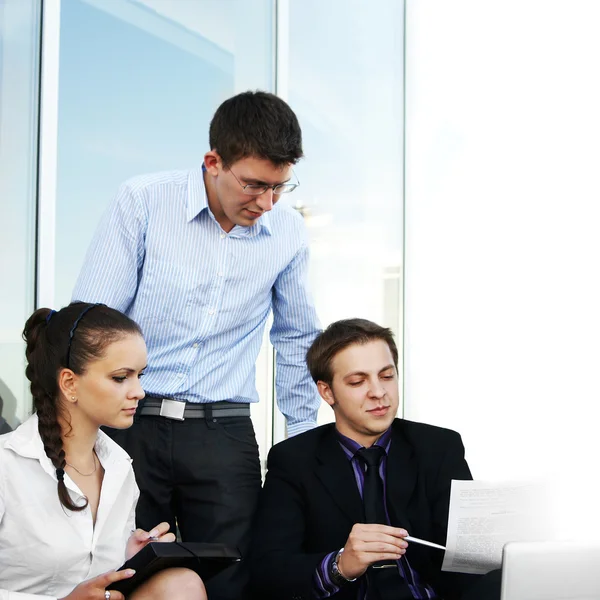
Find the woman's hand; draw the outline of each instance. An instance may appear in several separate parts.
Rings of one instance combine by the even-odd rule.
[[[176,538],[173,533],[167,533],[170,527],[167,522],[163,522],[156,526],[149,532],[139,529],[133,531],[127,543],[126,550],[126,559],[128,560],[138,552],[150,542],[173,542]]]
[[[111,571],[81,583],[73,589],[73,591],[61,600],[106,600],[107,596],[106,591],[106,587],[115,582],[132,577],[136,572],[132,569],[128,569],[121,571]],[[109,591],[110,600],[124,600],[123,594],[115,590]]]

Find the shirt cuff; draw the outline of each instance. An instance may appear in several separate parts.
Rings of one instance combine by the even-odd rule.
[[[317,427],[317,423],[312,421],[302,422],[291,424],[288,423],[287,427],[287,431],[288,437],[292,437],[310,430]]]
[[[317,567],[314,576],[314,589],[316,597],[320,599],[327,598],[338,592],[341,588],[333,583],[330,577],[331,567],[331,563],[335,558],[338,552],[333,552],[326,555]]]

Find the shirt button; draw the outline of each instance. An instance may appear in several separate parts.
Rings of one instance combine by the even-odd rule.
[[[184,378],[185,376],[185,374],[181,373],[179,373],[178,376],[180,378]]]
[[[217,274],[217,276],[221,277],[223,276],[223,272],[221,271],[220,270]]]
[[[213,315],[215,313],[215,309],[214,308],[210,308],[212,309],[209,309],[208,313],[210,314],[208,315]]]
[[[225,233],[221,233],[220,237],[222,238],[220,239],[224,239],[226,236],[226,234]]]
[[[193,346],[193,348],[198,348],[199,344],[198,343],[194,343]]]

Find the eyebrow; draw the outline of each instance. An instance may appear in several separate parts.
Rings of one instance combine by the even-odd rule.
[[[348,374],[343,377],[343,379],[346,379],[353,376],[368,376],[368,373],[361,371],[356,371]],[[386,366],[379,370],[378,374],[380,374],[390,369],[394,368],[394,364],[390,364]]]
[[[252,178],[247,178],[242,176],[239,178],[243,181],[248,184],[255,185],[265,185],[269,186],[276,185],[280,185],[289,182],[291,179],[291,177],[287,178],[286,180],[275,183],[272,184],[258,179]]]
[[[130,367],[122,367],[111,372],[110,374],[112,374],[124,371],[129,374],[133,374],[139,371]],[[139,372],[143,371],[147,368],[147,364],[141,370],[140,368]]]

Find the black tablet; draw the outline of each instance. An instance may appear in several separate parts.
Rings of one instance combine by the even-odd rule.
[[[121,570],[130,568],[136,571],[133,577],[116,582],[108,586],[107,590],[116,590],[126,595],[130,593],[153,575],[162,570],[175,567],[188,568],[196,572],[205,581],[229,566],[241,560],[241,555],[237,549],[224,544],[214,543],[175,542],[169,543],[151,542],[119,568]]]

